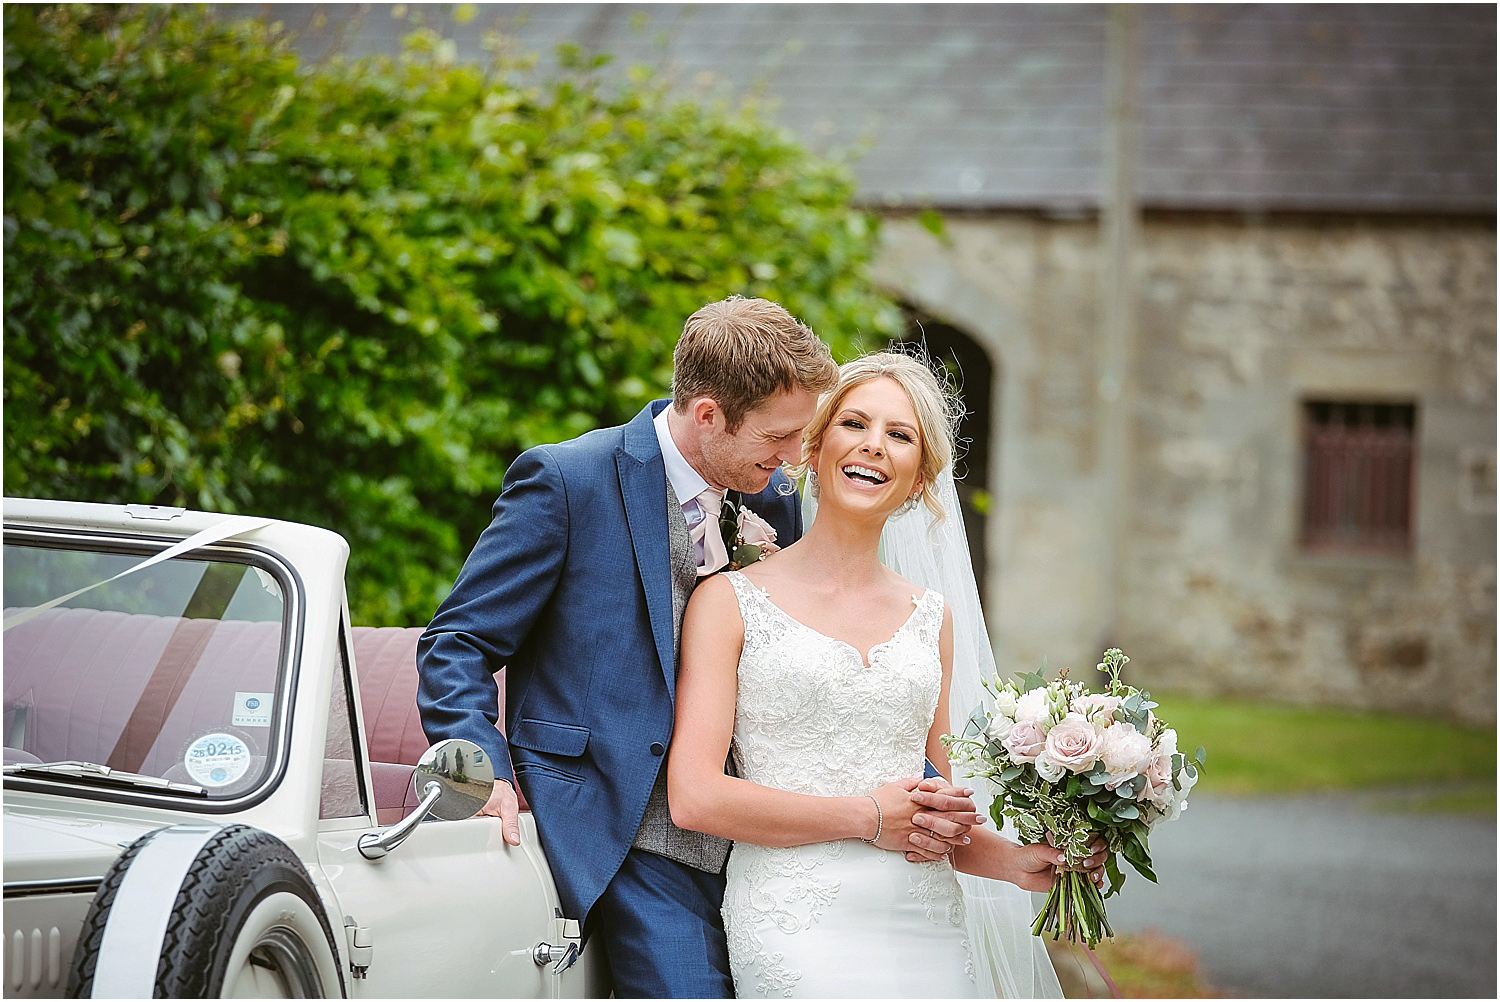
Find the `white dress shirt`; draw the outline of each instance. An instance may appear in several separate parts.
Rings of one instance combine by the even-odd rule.
[[[702,520],[703,512],[696,499],[697,495],[711,485],[687,462],[671,435],[668,426],[667,416],[672,407],[670,403],[654,417],[653,422],[663,459],[667,479],[680,503],[690,530]],[[695,560],[701,564],[703,559],[702,552],[695,552]],[[700,543],[695,546],[696,551],[702,547]]]

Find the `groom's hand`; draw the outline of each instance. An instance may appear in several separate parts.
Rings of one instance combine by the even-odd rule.
[[[980,819],[962,790],[951,787],[944,780],[920,781],[913,778],[888,783],[872,793],[882,808],[881,837],[875,844],[880,848],[903,853],[908,860],[915,862],[944,860],[954,847],[964,843],[967,831]],[[956,808],[960,810],[934,810],[934,808]],[[966,813],[960,809],[966,804],[969,809]]]
[[[921,780],[911,792],[911,801],[921,809],[913,818],[914,825],[921,829],[912,839],[913,850],[906,853],[908,861],[921,862],[943,857],[955,847],[965,844],[969,839],[968,833],[975,826],[984,822],[984,816],[976,813],[976,806],[971,798],[972,790],[953,785],[941,777],[929,777]]]
[[[520,845],[518,799],[510,783],[502,779],[497,779],[487,803],[478,811],[479,815],[501,818],[503,839],[510,845]]]
[[[912,793],[918,785],[915,778],[895,781],[883,785],[870,794],[880,807],[879,837],[874,844],[879,848],[904,854],[913,861],[936,861],[945,859],[952,846],[930,836],[927,831],[916,824],[914,817],[924,809],[912,799]]]

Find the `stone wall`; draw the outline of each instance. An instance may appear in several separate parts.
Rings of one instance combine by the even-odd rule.
[[[888,219],[879,279],[912,305],[967,332],[988,350],[996,368],[987,603],[1002,670],[1092,665],[1105,645],[1125,647],[1137,680],[1164,690],[1244,694],[1292,702],[1403,709],[1473,721],[1494,721],[1496,708],[1495,585],[1496,246],[1493,220],[1167,216],[1147,217],[1135,257],[1139,307],[1126,398],[1130,415],[1122,520],[1104,475],[1099,339],[1097,223],[1012,214],[949,217],[944,241],[908,217]],[[1416,513],[1412,553],[1403,557],[1309,554],[1300,547],[1302,400],[1314,398],[1415,402],[1417,409]]]

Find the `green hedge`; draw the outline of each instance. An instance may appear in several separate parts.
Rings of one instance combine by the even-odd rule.
[[[538,80],[515,58],[453,65],[437,33],[414,32],[402,57],[301,65],[287,39],[260,22],[224,23],[191,6],[5,5],[5,493],[109,502],[153,502],[325,524],[351,539],[350,603],[356,622],[410,624],[428,619],[484,524],[506,464],[524,448],[623,420],[669,385],[671,346],[690,311],[733,292],[780,300],[844,354],[899,331],[900,315],[865,276],[877,239],[874,217],[851,209],[852,180],[844,170],[812,158],[750,108],[707,108],[675,101],[643,74],[611,86],[575,55],[561,79]]]

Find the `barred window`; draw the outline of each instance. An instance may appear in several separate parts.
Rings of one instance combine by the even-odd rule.
[[[1304,495],[1302,544],[1308,551],[1405,553],[1411,549],[1414,491],[1416,406],[1408,404],[1332,401],[1307,401],[1304,405]]]

